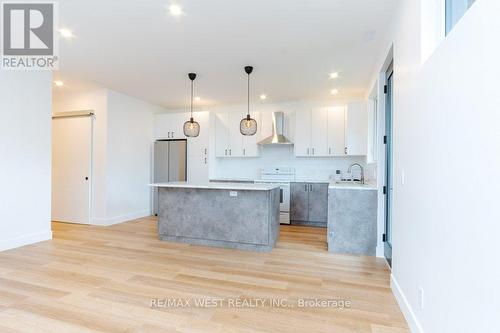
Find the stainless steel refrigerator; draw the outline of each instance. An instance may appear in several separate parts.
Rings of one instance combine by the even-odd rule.
[[[154,183],[159,183],[179,181],[186,181],[187,177],[187,140],[160,140],[155,142],[154,147]],[[153,199],[153,210],[154,214],[158,214],[158,188],[154,188]]]

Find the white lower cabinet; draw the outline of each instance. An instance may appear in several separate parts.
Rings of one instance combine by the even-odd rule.
[[[259,130],[260,116],[258,112],[252,112],[251,115],[258,123],[258,132],[253,136],[245,136],[241,134],[239,129],[240,121],[246,116],[246,112],[237,110],[232,112],[216,113],[216,126],[215,130],[216,142],[216,157],[254,157],[259,156],[260,151],[257,143],[260,138]]]

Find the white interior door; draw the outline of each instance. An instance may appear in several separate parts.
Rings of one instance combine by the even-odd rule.
[[[86,224],[90,224],[91,166],[92,136],[92,117],[68,117],[64,118],[53,118],[52,126],[52,220],[57,221]]]

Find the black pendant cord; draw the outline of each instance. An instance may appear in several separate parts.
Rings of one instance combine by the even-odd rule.
[[[248,74],[247,77],[247,119],[250,118],[249,108],[250,98],[250,74]]]
[[[194,88],[194,80],[191,80],[191,115],[190,119],[192,123],[193,121],[193,104]]]

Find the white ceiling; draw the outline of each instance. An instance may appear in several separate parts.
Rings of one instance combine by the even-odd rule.
[[[180,17],[172,17],[167,10],[171,0],[60,0],[60,25],[73,31],[75,38],[61,41],[60,72],[55,76],[66,82],[62,92],[81,87],[81,82],[90,81],[171,109],[187,107],[189,102],[189,83],[187,73],[193,71],[199,75],[196,81],[196,94],[202,98],[200,103],[207,106],[246,102],[246,75],[242,69],[247,64],[255,67],[252,77],[252,99],[257,100],[261,93],[267,94],[272,102],[303,99],[320,100],[359,97],[365,93],[378,56],[382,50],[382,41],[397,0],[176,0],[186,13]],[[328,78],[331,71],[338,71],[341,77],[335,80]],[[340,93],[335,97],[329,94],[334,87]]]

